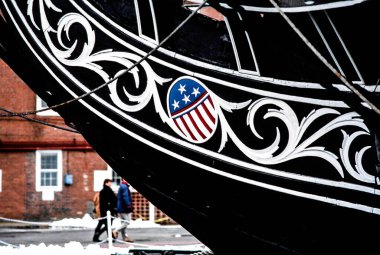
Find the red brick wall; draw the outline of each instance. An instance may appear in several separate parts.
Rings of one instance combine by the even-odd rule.
[[[0,153],[0,168],[2,171],[2,192],[0,192],[0,216],[8,218],[17,219],[49,220],[70,217],[81,217],[88,212],[94,194],[93,189],[93,171],[96,169],[106,169],[106,164],[95,152],[79,151],[63,151],[63,173],[70,172],[73,176],[73,185],[65,186],[64,184],[62,192],[55,192],[54,201],[42,201],[42,192],[36,192],[35,173],[35,151],[27,152],[4,152]]]
[[[12,117],[4,118],[3,116],[0,120],[0,141],[4,142],[11,141],[50,141],[52,140],[57,142],[62,141],[84,141],[83,137],[79,134],[73,133],[39,124],[34,123],[18,117]],[[2,61],[0,59],[0,107],[4,108],[11,111],[16,112],[34,111],[36,108],[36,97],[33,91],[27,87],[19,77],[15,75],[11,69]],[[46,116],[30,115],[29,117],[48,122],[55,125],[66,127],[62,118],[58,117]]]
[[[25,204],[27,209],[27,211],[24,216],[25,219],[36,220],[51,220],[64,218],[68,217],[73,218],[83,217],[84,214],[88,213],[92,202],[92,198],[94,194],[93,187],[93,171],[97,169],[106,169],[106,163],[94,152],[72,151],[63,151],[63,174],[68,173],[68,172],[73,175],[73,184],[68,186],[63,185],[63,189],[59,192],[55,192],[53,201],[46,201],[42,200],[42,192],[36,192],[35,173],[35,167],[32,160],[28,160],[30,163],[26,175],[34,177],[27,180],[27,192]],[[33,157],[36,155],[30,155]]]
[[[24,153],[0,153],[0,168],[2,171],[2,190],[0,193],[0,216],[10,218],[22,219],[25,212],[25,206],[24,202],[26,194],[25,176],[25,160]]]

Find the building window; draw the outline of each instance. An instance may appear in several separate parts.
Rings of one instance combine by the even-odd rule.
[[[41,99],[41,98],[37,96],[36,101],[36,110],[40,110],[48,107],[47,103]],[[52,110],[45,110],[47,111],[38,112],[37,115],[44,116],[59,116],[59,115],[56,111]]]
[[[36,152],[36,190],[39,191],[49,190],[56,191],[62,191],[62,151],[58,150],[41,150]]]
[[[112,180],[113,184],[114,184],[118,186],[120,186],[120,184],[122,179],[113,169],[112,172]]]
[[[108,179],[109,177],[112,181],[112,185],[118,187],[119,187],[122,179],[123,178],[116,173],[118,172],[115,172],[108,164],[107,167],[107,172],[109,176]]]

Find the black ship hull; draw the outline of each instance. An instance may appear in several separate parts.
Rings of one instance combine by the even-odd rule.
[[[380,226],[379,182],[376,121],[379,117],[368,103],[345,87],[343,83],[312,51],[271,4],[260,6],[254,1],[211,1],[210,5],[225,16],[224,22],[199,14],[180,25],[192,11],[175,0],[162,5],[155,1],[33,1],[3,1],[0,5],[2,11],[0,49],[1,56],[37,94],[60,114],[68,125],[78,130],[115,171],[126,178],[138,191],[204,243],[216,254],[310,254],[359,252],[364,255],[377,249],[377,230]],[[289,1],[279,7],[338,71],[376,107],[380,69],[376,62],[380,56],[380,51],[373,34],[364,31],[364,26],[377,26],[376,17],[380,4],[376,1],[353,1],[315,1],[312,5]],[[180,30],[171,35],[178,25]]]

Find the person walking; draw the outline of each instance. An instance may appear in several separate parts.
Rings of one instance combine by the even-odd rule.
[[[116,229],[115,229],[113,233],[116,238],[118,237],[118,234],[120,231],[123,241],[128,242],[134,242],[134,240],[129,237],[127,233],[127,228],[130,223],[132,215],[133,210],[132,199],[131,193],[129,187],[130,186],[125,179],[122,179],[117,195],[117,211],[121,220],[121,225]]]
[[[112,179],[105,179],[103,183],[103,188],[99,193],[99,200],[100,218],[94,232],[93,241],[96,242],[100,242],[99,238],[101,234],[106,230],[108,234],[108,227],[112,227],[108,226],[106,217],[107,215],[107,211],[110,211],[111,215],[112,216],[116,217],[117,215],[117,198],[115,194],[111,188],[112,183]],[[112,225],[113,218],[111,216],[111,225]],[[113,238],[117,238],[114,236],[113,234]]]
[[[94,214],[94,218],[100,218],[100,205],[99,196],[99,192],[96,192],[93,198],[93,202],[94,208],[93,212]]]

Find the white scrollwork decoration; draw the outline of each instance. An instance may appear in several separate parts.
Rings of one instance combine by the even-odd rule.
[[[368,133],[363,131],[358,131],[352,134],[353,135],[349,135],[344,131],[342,130],[343,135],[344,137],[342,145],[342,148],[340,149],[340,153],[344,166],[351,176],[360,181],[368,183],[376,183],[376,179],[374,175],[369,175],[364,169],[362,165],[362,159],[364,152],[368,150],[371,146],[367,146],[363,148],[358,152],[356,152],[355,161],[355,169],[351,164],[349,158],[349,150],[351,146],[351,143],[359,136],[364,135],[368,135]]]
[[[108,49],[94,53],[96,38],[95,33],[87,19],[78,13],[70,13],[66,14],[59,20],[56,30],[50,25],[44,8],[40,8],[41,23],[43,27],[49,27],[49,29],[44,29],[44,35],[47,43],[54,56],[63,64],[67,66],[73,66],[85,68],[96,73],[106,82],[110,81],[113,77],[106,72],[101,65],[96,63],[105,62],[110,62],[118,64],[126,68],[120,70],[114,75],[116,76],[130,68],[142,58],[139,55],[125,52],[115,51]],[[146,61],[142,61],[140,65],[146,73],[147,81],[147,86],[141,94],[137,95],[131,95],[123,86],[123,91],[130,102],[136,104],[127,104],[121,100],[116,90],[119,80],[117,79],[110,83],[108,87],[110,91],[110,96],[114,104],[124,111],[132,112],[136,112],[141,110],[150,102],[152,97],[158,98],[158,94],[156,84],[162,84],[172,79],[165,79],[157,75]],[[72,41],[69,35],[69,29],[75,24],[81,26],[83,29],[87,39],[82,48],[78,50],[79,44],[77,40],[73,41],[70,46],[63,43],[63,38],[67,39],[67,43]],[[133,77],[136,88],[138,88],[140,83],[139,76],[139,70],[137,66],[132,68],[129,72]],[[51,1],[46,1],[47,6],[55,10],[59,10],[56,6],[52,5]],[[55,35],[59,44],[59,48],[55,45],[52,39],[52,35]],[[81,52],[76,57],[72,56],[74,51]],[[33,24],[37,23],[33,19]],[[31,19],[34,17],[31,14]]]
[[[342,178],[344,178],[343,163],[350,175],[361,181],[375,183],[375,178],[364,170],[361,163],[364,152],[369,148],[369,146],[361,149],[357,154],[356,159],[356,170],[351,166],[348,158],[348,154],[352,140],[359,135],[368,134],[369,130],[364,124],[357,113],[352,112],[341,115],[338,111],[328,108],[324,108],[313,111],[299,122],[295,112],[289,105],[282,101],[275,99],[264,98],[256,101],[250,105],[247,117],[247,124],[255,136],[260,139],[264,139],[256,130],[254,122],[257,111],[262,107],[266,105],[274,105],[279,109],[269,109],[263,118],[276,118],[282,121],[287,128],[288,134],[288,139],[285,147],[280,150],[279,146],[281,138],[278,126],[276,129],[276,136],[271,144],[265,148],[260,150],[256,150],[248,147],[239,139],[237,134],[233,131],[222,113],[220,113],[220,120],[222,127],[224,137],[229,137],[240,150],[250,159],[265,165],[273,165],[292,160],[293,159],[303,157],[318,157],[329,162],[335,168]],[[316,141],[333,130],[348,126],[354,126],[364,130],[356,133],[349,138],[343,130],[344,136],[341,152],[341,163],[338,156],[322,147],[318,146],[310,146]],[[319,117],[332,114],[339,115],[339,116],[330,121],[308,137],[304,137],[306,131]]]

